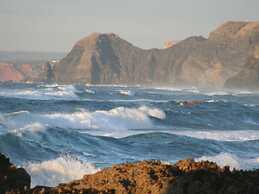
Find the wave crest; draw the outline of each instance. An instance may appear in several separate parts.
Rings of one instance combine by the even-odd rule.
[[[120,134],[121,130],[134,129],[147,129],[154,128],[153,122],[151,118],[162,119],[166,119],[166,114],[161,110],[144,106],[140,106],[142,107],[136,108],[118,107],[107,111],[103,110],[99,110],[92,112],[87,111],[83,109],[81,111],[70,113],[60,113],[38,114],[31,113],[27,111],[22,111],[14,113],[8,114],[2,116],[1,122],[9,131],[14,132],[23,132],[31,130],[33,132],[41,131],[45,128],[55,127],[67,129],[74,129],[85,130],[86,128],[91,133],[97,134],[99,129],[103,131],[99,135],[111,136],[116,134],[119,136],[123,134]],[[88,129],[96,129],[91,131]]]
[[[57,186],[58,184],[68,182],[73,180],[80,179],[86,174],[92,174],[98,171],[100,169],[97,169],[94,165],[90,163],[86,163],[68,156],[64,157],[60,157],[52,160],[44,161],[40,163],[29,163],[24,167],[31,176],[32,182],[32,186],[40,185],[47,186]]]

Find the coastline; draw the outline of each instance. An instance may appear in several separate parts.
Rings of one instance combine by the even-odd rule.
[[[206,193],[213,194],[237,194],[241,193],[254,194],[259,194],[259,187],[258,183],[259,177],[259,169],[250,171],[236,170],[230,170],[228,166],[221,168],[215,163],[207,161],[196,162],[192,159],[188,159],[179,161],[175,164],[165,164],[157,160],[143,161],[131,163],[119,164],[102,170],[92,175],[85,175],[82,179],[73,181],[69,183],[60,184],[56,187],[37,186],[30,189],[31,178],[24,169],[15,167],[4,155],[0,154],[0,193],[17,194],[55,194],[76,193],[99,194],[115,194],[113,193],[130,194],[186,194]]]

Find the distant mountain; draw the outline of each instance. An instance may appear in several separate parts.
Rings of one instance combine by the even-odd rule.
[[[24,60],[23,54],[17,55],[16,60],[4,60],[2,62],[14,64],[15,69],[24,76],[20,81],[51,81],[64,84],[77,83],[104,84],[153,85],[179,87],[195,87],[207,89],[236,88],[242,88],[251,89],[258,88],[258,77],[259,41],[259,22],[226,22],[210,33],[208,38],[197,36],[188,38],[164,49],[151,49],[147,50],[139,48],[124,40],[114,33],[108,34],[94,33],[89,36],[78,41],[67,55],[57,63],[46,63],[48,60],[59,57],[43,55],[27,55]],[[32,67],[32,74],[27,73],[23,73],[24,68],[20,64],[33,64],[25,61],[30,58],[31,61],[38,61],[39,66]],[[6,68],[0,68],[0,75],[8,75],[1,73]],[[16,75],[14,81],[17,81],[20,76]],[[27,67],[27,72],[31,69]],[[1,52],[0,54],[0,63],[1,61]]]
[[[69,54],[58,63],[54,68],[54,72],[55,80],[60,83],[72,83],[76,82],[98,84],[132,84],[179,86],[194,86],[202,88],[220,88],[224,87],[226,81],[240,73],[247,64],[248,59],[255,54],[258,55],[259,35],[259,22],[228,22],[211,32],[208,39],[199,36],[188,38],[167,49],[154,49],[146,50],[139,48],[124,40],[114,34],[105,34],[95,33],[77,42]],[[228,82],[228,87],[239,87],[231,84],[233,82]]]
[[[52,81],[52,78],[50,77],[52,69],[50,63],[54,60],[58,60],[65,56],[65,53],[45,52],[18,52],[0,51],[0,82],[12,81],[15,82],[47,82]]]

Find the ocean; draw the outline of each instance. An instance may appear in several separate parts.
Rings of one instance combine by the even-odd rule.
[[[7,83],[0,85],[0,152],[6,154],[14,164],[25,168],[30,174],[32,178],[32,186],[39,185],[54,186],[60,183],[82,178],[84,174],[94,173],[103,168],[119,163],[131,162],[151,159],[160,160],[166,163],[173,163],[181,159],[192,158],[196,160],[208,160],[216,162],[221,166],[228,165],[233,169],[250,169],[259,168],[259,93],[246,91],[217,91],[211,92],[199,90],[195,88],[182,89],[176,88],[160,88],[117,86],[71,85],[15,84]]]

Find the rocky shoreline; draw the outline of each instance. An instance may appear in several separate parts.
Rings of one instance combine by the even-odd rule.
[[[221,168],[215,163],[206,161],[196,162],[190,159],[180,161],[175,164],[165,164],[159,161],[145,161],[115,165],[109,168],[104,169],[92,175],[85,175],[81,180],[77,180],[69,183],[61,184],[55,188],[38,186],[34,188],[30,188],[30,175],[22,168],[16,168],[4,155],[0,154],[0,194],[66,194],[70,193],[95,194],[259,194],[259,170],[250,171],[236,170],[231,171],[228,167]]]

